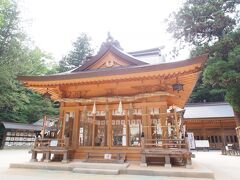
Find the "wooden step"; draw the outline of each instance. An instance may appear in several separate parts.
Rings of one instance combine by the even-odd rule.
[[[75,173],[80,173],[91,174],[95,174],[110,175],[118,175],[119,173],[119,169],[101,169],[85,168],[74,168],[72,171]]]
[[[71,166],[73,169],[76,168],[82,168],[97,169],[109,169],[113,170],[120,169],[126,169],[129,165],[129,163],[120,164],[112,163],[102,163],[96,162],[98,163],[82,162],[73,162],[71,165]]]

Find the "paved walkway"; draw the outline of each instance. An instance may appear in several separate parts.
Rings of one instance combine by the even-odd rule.
[[[206,167],[212,171],[213,171],[215,175],[215,179],[220,180],[240,180],[240,156],[229,156],[221,155],[221,152],[219,151],[212,151],[208,152],[194,152],[194,153],[196,156],[197,157],[193,160],[200,164]]]
[[[86,180],[98,179],[99,180],[103,179],[106,180],[113,180],[111,179],[120,180],[122,179],[127,180],[146,180],[146,178],[149,180],[160,180],[158,179],[164,180],[168,179],[169,180],[194,180],[194,178],[182,178],[168,177],[146,176],[124,175],[118,175],[114,176],[110,175],[97,175],[81,174],[69,172],[52,171],[42,170],[13,169],[8,169],[9,163],[20,162],[27,162],[30,158],[30,154],[27,153],[27,150],[0,150],[0,180],[42,180],[40,179],[48,180],[55,180],[53,179],[64,180],[69,179],[73,180],[77,179]],[[217,180],[239,180],[240,162],[240,157],[226,156],[222,156],[219,151],[214,151],[210,152],[194,152],[196,155],[195,162],[200,164],[215,172],[214,173]]]

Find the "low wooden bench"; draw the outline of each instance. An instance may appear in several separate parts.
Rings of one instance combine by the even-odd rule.
[[[239,156],[240,154],[240,149],[237,147],[233,146],[233,144],[229,144],[227,145],[222,148],[222,154],[224,155]]]
[[[112,163],[124,163],[126,158],[126,154],[124,153],[107,152],[88,152],[87,154],[86,152],[86,157],[85,162],[95,162]]]
[[[146,163],[147,165],[147,158],[164,158],[165,162],[164,161],[165,167],[171,167],[171,164],[170,159],[173,158],[181,158],[186,166],[191,166],[192,162],[191,161],[192,154],[188,151],[183,149],[161,149],[163,150],[158,149],[154,150],[155,149],[146,149],[141,152],[142,163]]]
[[[68,149],[68,144],[66,140],[64,139],[53,140],[49,139],[37,139],[34,144],[34,147],[31,149],[32,157],[31,161],[34,162],[38,161],[37,160],[37,154],[42,153],[43,155],[43,159],[41,159],[45,162],[50,162],[51,154],[63,155],[63,156],[62,162],[64,163],[68,162],[68,154],[70,149]]]

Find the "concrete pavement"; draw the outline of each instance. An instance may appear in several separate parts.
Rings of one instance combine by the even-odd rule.
[[[103,175],[81,174],[76,174],[71,172],[65,171],[58,171],[40,170],[18,169],[9,169],[9,163],[13,163],[16,162],[21,163],[26,162],[30,159],[30,155],[27,150],[0,150],[0,161],[1,159],[0,168],[0,179],[3,180],[38,180],[42,179],[46,180],[55,179],[62,180],[71,179],[73,180],[78,179],[89,180],[98,178],[99,180],[101,179],[112,180],[113,178],[117,180],[120,179],[131,180],[129,179],[138,180],[146,179],[150,180],[161,179],[176,180],[205,179],[203,178],[183,178],[179,177],[155,176],[126,175],[116,175],[118,176],[110,175]],[[193,159],[194,163],[200,164],[211,170],[215,172],[215,179],[220,180],[239,180],[240,164],[240,157],[226,156],[222,156],[219,151],[208,152],[194,152],[197,158]]]

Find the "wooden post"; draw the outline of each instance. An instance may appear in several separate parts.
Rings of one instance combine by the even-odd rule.
[[[165,155],[165,165],[163,165],[167,168],[171,168],[170,156],[169,155]]]
[[[94,147],[95,143],[95,126],[96,114],[93,114],[93,126],[92,139],[92,147]]]
[[[66,112],[64,111],[63,111],[63,115],[62,118],[63,116],[62,123],[62,137],[60,138],[64,139],[65,133],[65,132],[66,118],[65,120],[66,116]]]
[[[126,133],[125,137],[126,135],[126,147],[130,146],[129,145],[129,131],[128,118],[127,111],[126,109],[125,118],[125,123]]]
[[[182,138],[179,136],[179,130],[178,121],[178,117],[175,107],[174,110],[174,120],[175,126],[177,137],[178,139]]]
[[[79,143],[78,144],[79,128],[79,111],[78,110],[74,111],[75,116],[74,114],[73,125],[72,144],[73,149],[76,149]]]
[[[163,105],[161,105],[160,108],[161,117],[160,115],[161,119],[161,124],[162,128],[161,126],[162,132],[162,139],[164,139],[165,141],[163,141],[163,144],[167,141],[165,139],[167,138],[167,104]],[[162,146],[165,148],[167,148],[167,146]]]
[[[145,145],[144,136],[143,135],[145,134],[142,134],[141,139],[141,162],[140,166],[145,167],[147,166],[146,157],[145,149]]]
[[[63,107],[64,107],[64,103],[62,101],[60,104],[60,108],[59,119],[57,125],[57,127],[59,131],[57,135],[57,138],[61,139],[63,132],[62,128],[63,124],[63,122],[64,116],[63,118],[64,114]]]
[[[43,122],[42,136],[42,138],[44,138],[46,125],[47,117],[48,116],[44,115]]]
[[[151,139],[152,137],[151,138],[151,133],[148,133],[152,131],[148,131],[149,122],[151,127],[151,123],[149,121],[149,117],[148,119],[149,112],[148,114],[146,103],[143,103],[142,110],[142,120],[143,128],[142,130],[144,134],[146,139]]]
[[[143,152],[145,148],[145,144],[144,137],[143,135],[145,134],[142,134],[141,141],[141,149]]]
[[[112,145],[112,109],[109,109],[108,120],[108,137],[107,135],[108,141],[108,147],[110,148]]]

